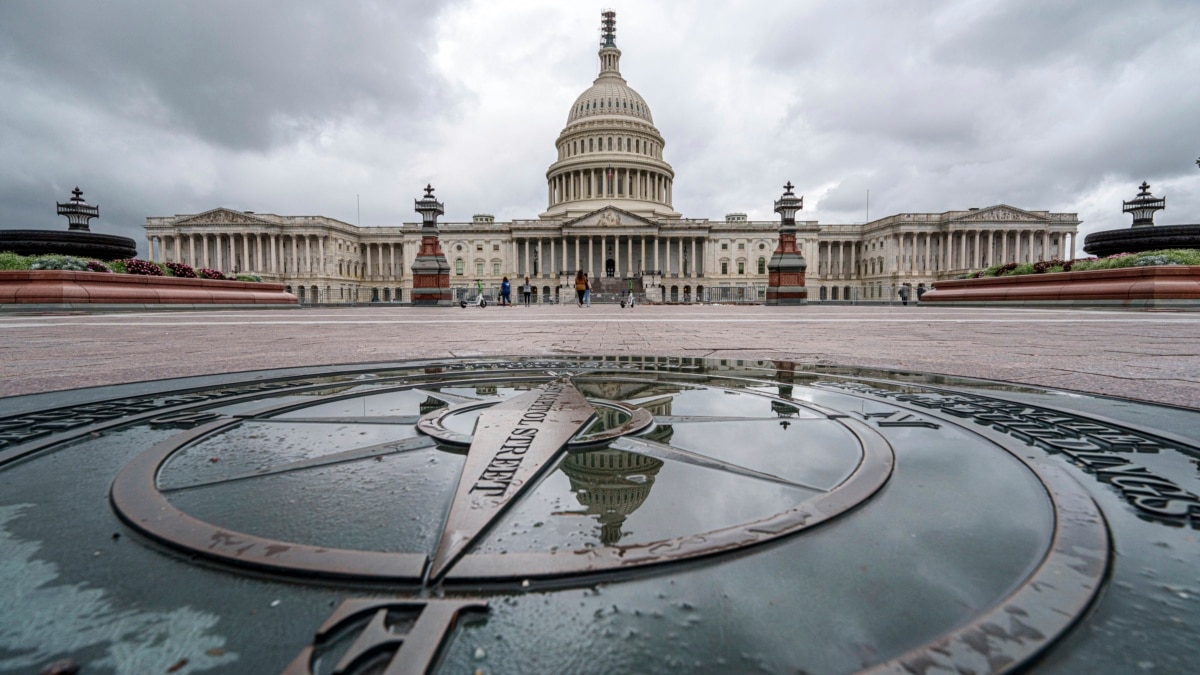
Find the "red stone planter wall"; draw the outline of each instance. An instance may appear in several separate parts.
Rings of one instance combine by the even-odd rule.
[[[1007,306],[1083,307],[1200,310],[1200,266],[1173,265],[1007,276],[934,282],[932,290],[921,296],[921,303],[941,305],[986,305],[1001,304]]]
[[[297,297],[284,291],[284,286],[279,284],[147,276],[109,273],[57,271],[0,271],[0,310],[53,309],[115,309],[133,306],[147,309],[227,306],[262,307],[298,307]]]

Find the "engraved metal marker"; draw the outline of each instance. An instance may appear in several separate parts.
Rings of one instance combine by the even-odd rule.
[[[473,438],[448,516],[430,568],[429,579],[437,579],[477,536],[490,526],[515,497],[549,466],[570,440],[593,416],[594,409],[568,379],[563,378],[484,410],[479,416]]]

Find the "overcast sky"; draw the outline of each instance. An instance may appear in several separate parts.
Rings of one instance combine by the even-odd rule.
[[[2,0],[0,12],[0,228],[66,229],[53,207],[77,184],[102,213],[93,230],[134,237],[145,254],[144,219],[219,207],[292,215],[323,215],[371,227],[419,221],[411,203],[431,181],[452,222],[489,212],[501,220],[533,218],[546,207],[545,173],[572,103],[598,74],[599,13],[615,8],[623,77],[647,100],[676,174],[674,207],[686,217],[720,219],[732,211],[774,221],[771,205],[789,179],[805,197],[804,219],[833,223],[860,222],[872,218],[903,212],[937,212],[1006,203],[1024,209],[1078,212],[1084,232],[1129,226],[1120,206],[1144,179],[1168,202],[1158,224],[1200,221],[1200,3],[1195,0],[914,0],[766,1],[650,0],[608,5],[562,0],[329,2],[320,0],[153,2],[126,0]]]

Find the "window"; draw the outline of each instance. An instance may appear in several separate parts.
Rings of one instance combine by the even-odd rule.
[[[613,139],[612,137],[608,137],[608,150],[612,152],[613,146]]]
[[[500,245],[498,244],[493,244],[493,251],[499,251],[500,249]]]
[[[618,137],[617,140],[617,149],[618,151],[622,150],[622,139]]]
[[[760,257],[757,262],[758,274],[763,275],[761,274],[766,274],[766,258]]]
[[[728,246],[728,242],[722,242],[721,245],[721,250],[728,250],[729,244]]]
[[[456,275],[460,276],[464,275],[464,262],[462,258],[457,258],[455,262],[455,269]]]
[[[477,243],[476,245],[476,249],[477,251],[481,251],[483,250],[483,246],[481,243]]]
[[[483,276],[484,265],[483,261],[476,261],[476,276]]]
[[[740,275],[744,275],[745,273],[745,261],[738,261],[738,274]]]
[[[738,250],[745,250],[745,243],[743,242],[739,242],[738,245]]]
[[[720,263],[721,267],[721,274],[726,276],[729,272],[728,271],[728,263],[727,261],[723,261]]]
[[[493,262],[493,273],[492,271],[493,276],[500,276],[501,262]]]
[[[589,141],[589,151],[594,151],[595,149],[595,145],[594,140],[596,139],[590,138]]]

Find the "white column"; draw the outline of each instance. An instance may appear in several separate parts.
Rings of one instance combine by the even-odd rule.
[[[654,238],[653,246],[654,256],[654,263],[653,268],[658,271],[663,271],[664,266],[660,263],[659,246],[659,241],[660,237],[656,235]]]
[[[542,238],[538,237],[536,241],[536,246],[537,258],[539,262],[539,273],[542,274],[546,273],[545,260],[543,253]]]
[[[583,269],[581,265],[581,240],[579,235],[575,235],[575,269],[577,272]]]
[[[594,236],[589,235],[587,243],[588,245],[588,261],[587,265],[590,275],[593,277],[597,276],[596,271],[597,269],[594,254],[593,243],[594,245]]]
[[[626,276],[632,276],[633,272],[633,235],[627,235],[627,247]]]
[[[620,254],[620,234],[614,234],[613,258],[614,262],[614,275],[619,277],[622,273]]]
[[[646,261],[646,235],[639,236],[640,244],[640,271],[644,272],[647,268]]]

